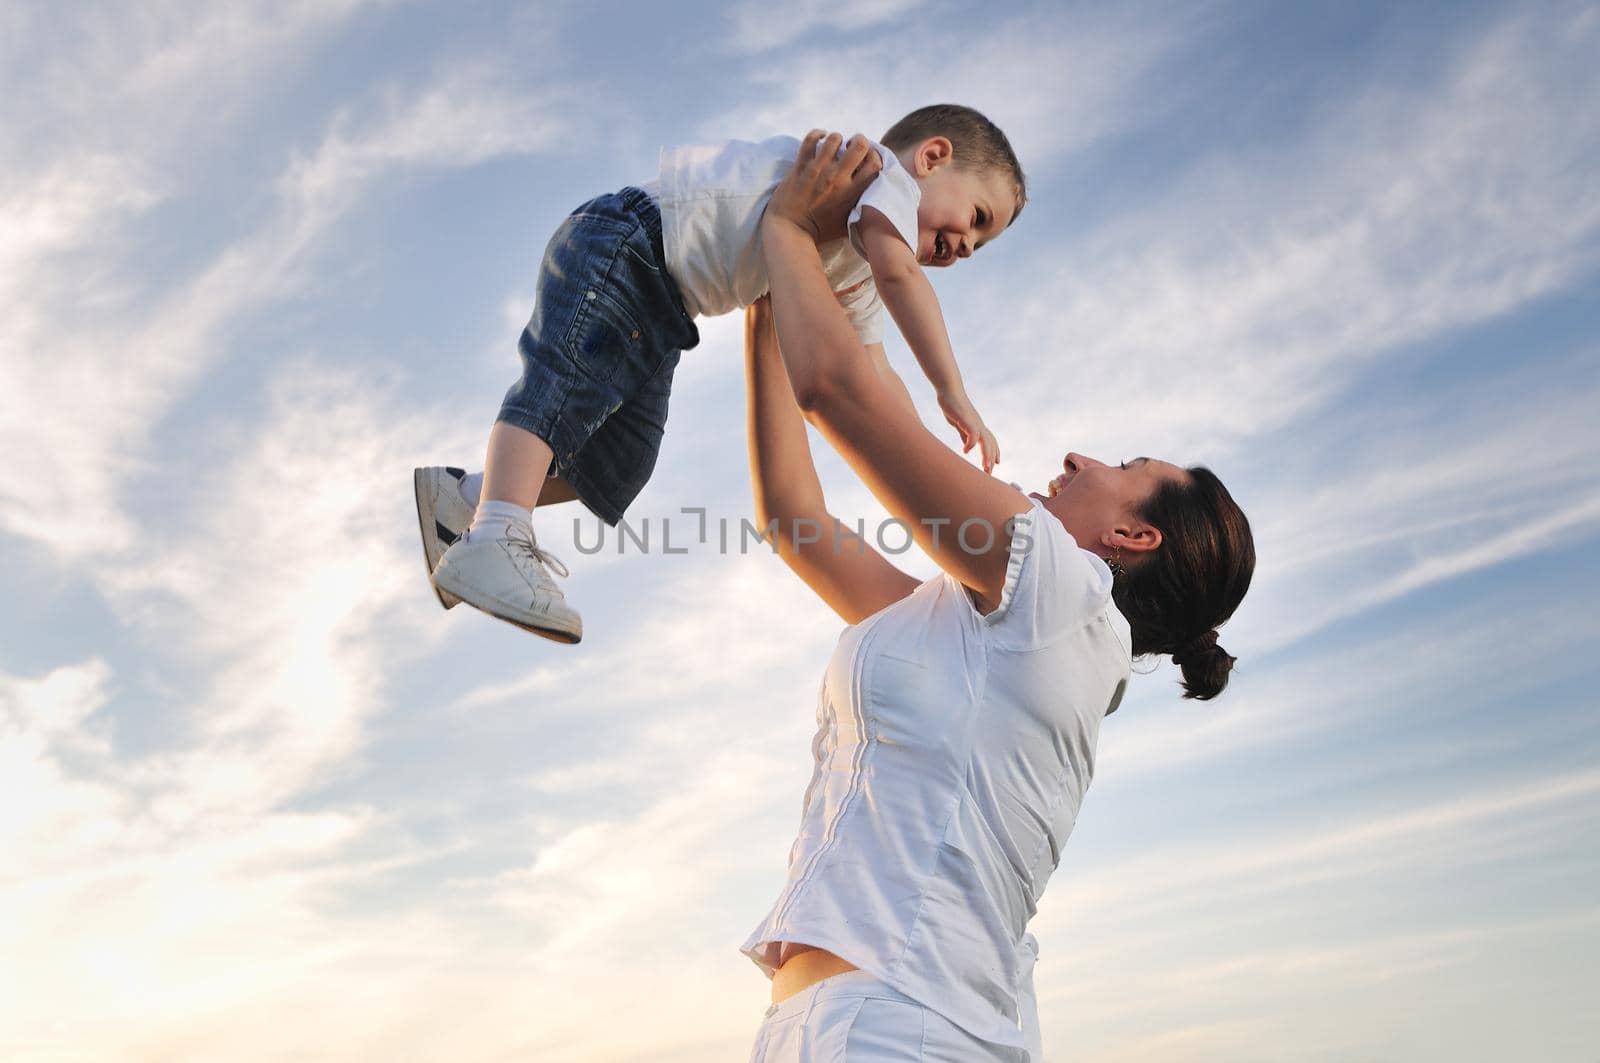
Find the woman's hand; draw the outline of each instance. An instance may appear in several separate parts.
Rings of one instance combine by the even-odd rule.
[[[766,218],[789,222],[808,234],[814,242],[822,243],[845,236],[848,216],[864,190],[877,177],[883,162],[866,139],[858,134],[845,141],[840,134],[811,130],[802,141],[794,166],[775,189],[766,209]]]

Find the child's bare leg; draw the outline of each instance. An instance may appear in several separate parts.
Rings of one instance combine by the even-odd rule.
[[[553,457],[553,451],[547,443],[535,434],[504,421],[497,421],[492,428],[487,449],[482,500],[508,502],[530,512],[538,504]]]
[[[576,491],[562,476],[550,475],[546,479],[538,497],[538,506],[543,507],[555,505],[576,500],[580,497]],[[466,503],[475,508],[483,497],[484,473],[478,472],[459,477],[459,492]]]

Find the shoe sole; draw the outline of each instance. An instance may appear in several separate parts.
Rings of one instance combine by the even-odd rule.
[[[429,583],[443,608],[448,610],[460,603],[461,599],[437,587],[432,581],[433,571],[440,559],[430,553],[430,544],[441,541],[441,534],[453,534],[439,524],[433,501],[430,478],[426,468],[416,468],[413,473],[415,502]],[[430,538],[430,527],[435,534]]]
[[[579,643],[582,638],[581,632],[575,634],[562,629],[542,627],[501,613],[490,607],[482,605],[440,588],[435,583],[435,587],[442,595],[448,594],[459,602],[463,601],[484,614],[527,632],[552,641],[570,645]]]
[[[480,609],[479,611],[527,632],[561,644],[571,645],[578,644],[582,638],[582,634],[574,635],[567,632],[541,628],[527,624],[517,620],[511,619],[489,611]]]

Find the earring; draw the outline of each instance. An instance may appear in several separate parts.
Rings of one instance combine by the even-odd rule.
[[[1120,559],[1120,545],[1114,547],[1113,551],[1113,555],[1108,561],[1108,566],[1112,572],[1114,577],[1125,575],[1125,570]]]

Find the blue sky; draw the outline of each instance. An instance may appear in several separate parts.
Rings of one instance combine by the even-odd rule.
[[[1216,468],[1253,517],[1260,557],[1254,590],[1221,639],[1241,664],[1223,699],[1180,703],[1170,666],[1150,666],[1102,733],[1097,778],[1035,924],[1047,1059],[1592,1059],[1600,894],[1600,612],[1600,314],[1600,9],[1591,4],[950,4],[915,0],[627,6],[234,1],[207,5],[11,4],[0,11],[0,443],[0,787],[0,1056],[34,1059],[744,1059],[767,986],[736,948],[778,891],[806,777],[815,688],[839,624],[771,556],[578,554],[569,506],[541,514],[541,538],[569,563],[586,641],[564,649],[435,601],[423,578],[407,475],[415,464],[479,465],[544,243],[565,212],[589,196],[650,177],[661,144],[839,128],[879,133],[909,108],[946,99],[978,106],[1010,133],[1030,175],[1032,202],[1006,238],[936,282],[971,391],[1004,446],[1003,475],[1042,488],[1068,448],[1115,460],[1146,453]],[[686,505],[735,522],[749,511],[738,320],[710,320],[679,370],[662,462],[636,513],[687,531]],[[832,509],[870,519],[882,512],[832,456],[819,455]],[[889,342],[928,420],[940,417],[903,344]]]

